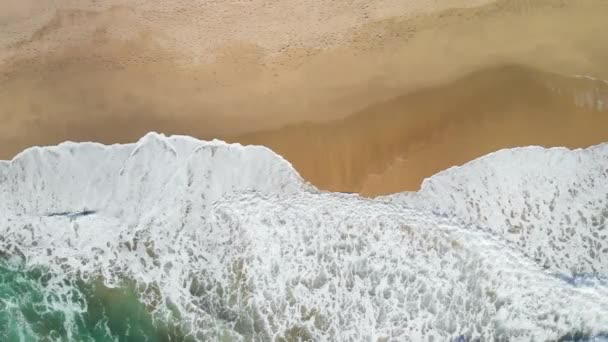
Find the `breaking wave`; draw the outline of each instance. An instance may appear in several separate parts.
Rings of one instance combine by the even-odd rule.
[[[135,144],[106,146],[90,143],[65,143],[55,147],[30,148],[11,161],[0,162],[0,340],[131,340],[147,336],[149,341],[294,341],[299,340],[336,341],[505,340],[581,340],[604,337],[608,331],[608,229],[608,144],[581,150],[531,147],[503,150],[428,178],[419,193],[405,193],[374,199],[320,191],[303,181],[287,161],[264,147],[201,141],[183,136],[166,137],[151,132]]]

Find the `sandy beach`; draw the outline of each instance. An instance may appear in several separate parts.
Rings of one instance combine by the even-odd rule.
[[[150,131],[268,146],[292,162],[303,177],[323,189],[376,195],[417,189],[423,179],[439,171],[502,148],[529,145],[583,147],[608,140],[608,42],[608,3],[601,0],[553,1],[393,1],[389,0],[340,2],[324,1],[180,1],[166,5],[141,0],[92,2],[62,1],[55,4],[9,0],[0,7],[0,159],[9,159],[28,146],[56,144],[66,140],[116,143],[133,141]]]

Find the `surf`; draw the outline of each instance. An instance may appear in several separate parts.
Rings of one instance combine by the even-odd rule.
[[[605,277],[607,255],[603,248],[608,180],[608,145],[576,150],[531,147],[502,150],[426,179],[421,190],[373,199],[319,190],[306,182],[286,160],[265,147],[202,141],[184,136],[167,136],[151,133],[135,144],[113,145],[66,143],[53,147],[27,149],[12,160],[0,163],[0,244],[2,267],[3,338],[119,339],[137,332],[160,340],[375,340],[461,339],[556,340],[566,336],[602,336],[608,326],[608,291],[602,282],[575,283],[563,280],[584,272],[591,279]],[[46,326],[35,323],[49,319]]]

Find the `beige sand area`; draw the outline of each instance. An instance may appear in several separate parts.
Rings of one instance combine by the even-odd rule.
[[[397,0],[305,1],[293,0],[211,1],[186,0],[167,2],[143,0],[57,1],[9,0],[0,3],[0,159],[9,158],[27,146],[53,144],[66,140],[92,140],[108,143],[133,141],[149,130],[268,145],[292,162],[307,180],[324,189],[364,193],[370,195],[417,189],[423,177],[504,147],[531,145],[582,147],[608,140],[608,83],[608,41],[608,0]]]

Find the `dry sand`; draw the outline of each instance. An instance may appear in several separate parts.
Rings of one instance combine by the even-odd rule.
[[[133,141],[149,130],[268,145],[291,161],[306,179],[325,189],[378,194],[417,189],[424,177],[500,148],[532,144],[579,147],[608,140],[608,85],[600,80],[608,78],[608,2],[601,0],[505,0],[493,1],[420,0],[328,1],[199,1],[155,2],[142,0],[85,2],[68,0],[48,2],[8,0],[0,6],[0,159],[9,158],[27,146],[52,144],[67,140],[93,140],[108,143]],[[592,75],[596,80],[572,76]]]

